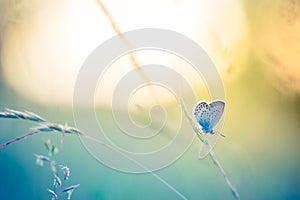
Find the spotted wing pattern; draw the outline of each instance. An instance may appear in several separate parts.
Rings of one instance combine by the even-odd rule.
[[[210,106],[204,101],[200,101],[194,108],[193,113],[194,117],[198,123],[202,126],[203,130],[207,130],[210,126],[211,114],[210,110]]]
[[[206,141],[208,145],[202,144],[198,155],[200,160],[201,159],[205,158],[214,147],[219,139],[220,135],[218,132],[214,132],[213,129],[217,123],[218,123],[221,118],[224,111],[225,106],[225,102],[220,100],[216,100],[209,103],[202,101],[198,102],[194,108],[193,113],[194,117],[199,124],[202,128],[203,133],[212,133],[210,134],[205,134],[203,137]]]

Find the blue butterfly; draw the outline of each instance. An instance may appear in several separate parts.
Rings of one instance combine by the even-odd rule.
[[[193,110],[193,114],[195,119],[202,128],[202,130],[205,134],[206,133],[214,134],[215,132],[213,129],[214,127],[219,121],[224,111],[225,106],[225,102],[220,100],[216,100],[209,103],[205,102],[206,101],[201,101],[197,103]]]
[[[216,143],[220,135],[225,136],[213,129],[219,121],[221,118],[223,114],[225,106],[225,102],[220,100],[216,100],[208,103],[205,101],[201,101],[197,103],[193,110],[193,115],[198,124],[201,126],[201,130],[206,134],[205,138],[209,144],[209,148],[206,147],[208,146],[203,145],[199,153],[199,158],[203,158],[209,153]]]

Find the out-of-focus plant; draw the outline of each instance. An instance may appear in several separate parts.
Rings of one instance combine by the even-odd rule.
[[[36,160],[36,164],[43,167],[45,163],[49,164],[51,172],[53,175],[53,179],[54,179],[52,187],[47,190],[51,195],[51,200],[57,200],[62,199],[66,196],[67,199],[70,200],[73,192],[75,188],[79,187],[79,184],[64,187],[65,182],[69,179],[70,175],[70,168],[65,165],[60,164],[56,162],[52,157],[59,152],[63,148],[64,140],[64,136],[66,133],[71,134],[83,134],[75,128],[64,125],[59,124],[48,121],[36,114],[28,111],[22,112],[10,109],[8,109],[4,112],[0,112],[0,118],[13,119],[20,119],[39,124],[38,126],[30,127],[31,131],[24,135],[16,138],[0,145],[0,148],[3,148],[10,144],[14,143],[18,141],[41,132],[57,132],[62,134],[60,149],[55,145],[51,143],[50,139],[44,139],[44,146],[48,152],[48,156],[37,154],[35,154]]]
[[[84,136],[90,139],[94,140],[100,144],[109,147],[102,142],[90,137],[79,130],[73,127],[67,125],[63,125],[51,122],[45,119],[34,113],[28,111],[22,112],[10,109],[8,109],[4,112],[0,112],[0,118],[15,119],[20,119],[29,121],[39,124],[31,128],[31,132],[25,135],[16,138],[0,145],[0,149],[18,141],[26,138],[32,135],[43,132],[57,132],[62,134],[60,149],[62,150],[63,145],[64,141],[64,136],[66,133]],[[43,166],[46,162],[50,164],[50,168],[54,176],[54,183],[52,188],[47,190],[52,195],[52,200],[57,200],[66,193],[68,194],[67,198],[70,199],[73,191],[79,186],[79,184],[68,187],[63,189],[62,185],[68,178],[70,174],[70,169],[66,166],[56,163],[52,158],[52,156],[59,152],[59,148],[52,144],[50,140],[48,139],[43,142],[48,152],[48,156],[40,155],[35,154],[36,160],[36,164]],[[209,155],[214,164],[219,170],[223,176],[234,198],[235,199],[239,199],[239,194],[236,188],[231,182],[225,172],[223,167],[214,154],[212,150],[210,150]],[[180,103],[186,118],[187,118],[199,140],[209,149],[210,147],[206,140],[202,135],[201,131],[195,124],[193,120],[187,110],[184,103],[181,101]],[[149,173],[153,174],[157,179],[158,176],[152,172]],[[63,174],[61,177],[61,170]],[[165,182],[162,183],[166,184]]]
[[[6,147],[7,145],[11,144],[28,137],[42,132],[57,132],[62,134],[61,144],[60,148],[62,149],[63,147],[64,139],[64,135],[67,134],[74,134],[79,135],[83,133],[77,129],[73,127],[68,126],[67,124],[63,125],[51,122],[45,119],[34,113],[27,111],[22,112],[11,109],[6,109],[6,111],[4,112],[0,112],[0,118],[12,119],[19,120],[24,120],[38,124],[38,126],[34,126],[30,128],[30,132],[24,135],[4,143],[0,145],[0,148]]]
[[[52,200],[57,200],[62,198],[66,193],[67,195],[67,199],[70,200],[73,192],[75,188],[76,188],[80,185],[79,184],[73,185],[66,187],[64,187],[65,182],[69,179],[70,175],[70,169],[68,166],[57,163],[53,158],[53,156],[59,152],[59,148],[52,144],[50,139],[46,139],[45,141],[44,139],[44,144],[48,152],[48,156],[37,154],[35,154],[36,160],[36,164],[40,166],[44,166],[45,163],[49,164],[51,173],[53,174],[53,183],[52,187],[47,190],[51,194]]]

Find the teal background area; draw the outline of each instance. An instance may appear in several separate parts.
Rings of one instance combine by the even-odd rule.
[[[227,98],[227,109],[224,130],[227,137],[220,140],[215,149],[216,154],[232,182],[237,188],[242,200],[263,200],[267,199],[280,200],[295,200],[300,199],[300,189],[299,122],[299,98],[290,99],[277,93],[261,78],[257,68],[249,68],[241,77],[230,83],[225,83]],[[151,174],[130,174],[121,172],[108,168],[93,158],[86,150],[78,137],[74,136],[66,136],[64,150],[54,157],[58,162],[65,164],[71,168],[71,176],[65,186],[79,183],[80,187],[74,191],[72,199],[106,200],[129,199],[182,199]],[[47,154],[42,142],[46,138],[50,138],[54,143],[59,144],[61,136],[57,133],[43,133],[0,149],[0,200],[52,199],[46,190],[53,184],[53,177],[47,165],[41,167],[36,165],[34,154]],[[181,158],[171,165],[155,173],[174,187],[188,199],[233,199],[229,190],[222,176],[209,158],[202,160],[197,160],[197,147],[193,145]],[[41,106],[15,94],[5,83],[1,77],[0,86],[0,109],[11,108],[22,110],[30,110],[54,122],[63,123],[67,121],[69,125],[74,125],[71,108]],[[0,119],[0,142],[2,143],[27,132],[30,124],[20,121]],[[263,81],[257,82],[258,78]]]

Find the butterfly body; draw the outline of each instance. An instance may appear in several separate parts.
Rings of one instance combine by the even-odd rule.
[[[216,100],[208,103],[205,101],[201,101],[197,103],[193,110],[193,115],[195,119],[201,127],[202,131],[207,134],[214,134],[215,132],[213,129],[215,126],[219,121],[224,111],[225,106],[225,102],[220,100]]]

